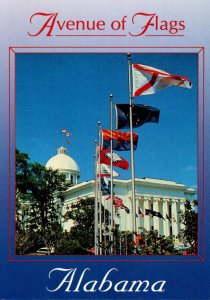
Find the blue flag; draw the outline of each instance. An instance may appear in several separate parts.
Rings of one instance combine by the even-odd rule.
[[[132,108],[132,120],[133,126],[134,128],[142,126],[144,124],[149,122],[158,123],[159,119],[160,110],[156,108],[142,104],[134,104]],[[116,129],[123,129],[130,128],[130,105],[128,104],[117,104],[115,105],[116,109]]]
[[[111,182],[109,178],[103,177],[101,179],[101,189],[102,195],[110,195],[111,193]]]

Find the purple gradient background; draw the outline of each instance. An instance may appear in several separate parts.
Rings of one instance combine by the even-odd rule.
[[[210,299],[209,276],[210,259],[209,242],[209,217],[210,209],[208,200],[210,193],[208,181],[210,176],[209,159],[210,146],[208,121],[210,112],[210,107],[208,99],[210,93],[208,79],[210,72],[210,41],[209,37],[210,17],[210,2],[206,0],[199,2],[194,0],[170,1],[159,0],[155,2],[151,0],[137,1],[102,0],[98,1],[88,0],[84,2],[80,0],[74,1],[68,0],[64,1],[46,0],[43,4],[39,1],[5,0],[0,3],[1,20],[0,79],[0,158],[0,176],[1,212],[0,222],[1,228],[0,243],[1,247],[0,264],[0,298],[9,299],[115,299]],[[8,65],[9,61],[8,50],[9,46],[36,46],[53,47],[57,46],[116,47],[138,47],[142,46],[155,47],[173,46],[186,47],[205,47],[205,89],[204,93],[205,97],[204,109],[205,165],[204,181],[199,180],[200,189],[204,188],[205,215],[200,222],[204,222],[204,261],[160,262],[118,262],[110,261],[107,257],[107,262],[75,262],[75,257],[72,257],[72,261],[43,262],[10,262],[8,255],[8,205],[8,135],[8,92]],[[125,15],[130,16],[139,11],[155,13],[168,19],[184,19],[186,25],[185,38],[155,37],[82,37],[56,37],[46,38],[45,36],[29,37],[26,32],[31,29],[29,19],[32,14],[39,11],[46,12],[59,12],[63,19],[104,19],[107,23],[114,19],[120,19]],[[70,268],[77,267],[81,269],[88,267],[93,271],[90,279],[101,278],[101,274],[116,266],[119,270],[115,280],[123,280],[148,279],[152,282],[158,280],[167,280],[166,289],[164,293],[105,293],[66,293],[62,292],[49,294],[45,287],[50,285],[48,278],[49,271],[56,267]],[[106,52],[106,49],[95,49],[96,52]],[[201,130],[203,120],[200,119],[199,130]],[[12,147],[15,137],[11,136]],[[15,179],[11,177],[11,187]],[[81,52],[88,51],[81,48]],[[12,195],[15,188],[11,188]],[[203,151],[201,144],[199,150]],[[127,24],[128,28],[132,24]]]

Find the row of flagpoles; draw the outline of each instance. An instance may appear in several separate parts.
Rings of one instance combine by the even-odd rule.
[[[131,55],[128,53],[128,70],[129,92],[129,104],[115,104],[116,118],[116,130],[113,130],[113,96],[110,94],[110,129],[102,129],[99,121],[98,124],[98,141],[96,141],[96,155],[95,171],[96,175],[95,206],[95,255],[107,254],[106,249],[103,251],[101,246],[103,241],[106,245],[106,237],[103,239],[102,227],[107,227],[105,214],[106,210],[106,201],[103,201],[104,211],[102,221],[102,196],[109,195],[105,200],[109,200],[109,216],[108,227],[109,233],[108,240],[111,246],[109,253],[114,255],[114,233],[115,207],[121,208],[128,212],[130,210],[123,204],[123,200],[116,196],[114,192],[113,177],[119,175],[113,170],[113,166],[128,170],[129,166],[128,161],[112,151],[131,151],[132,203],[133,240],[135,245],[135,235],[137,231],[136,224],[135,177],[134,150],[137,150],[138,139],[138,135],[133,132],[133,128],[139,127],[146,123],[151,122],[158,123],[160,113],[159,109],[146,105],[134,103],[134,97],[145,95],[153,94],[165,88],[173,85],[187,88],[191,88],[192,84],[188,78],[178,75],[173,75],[161,70],[143,65],[131,63]],[[130,131],[126,132],[119,131],[119,129],[128,129],[129,127]]]

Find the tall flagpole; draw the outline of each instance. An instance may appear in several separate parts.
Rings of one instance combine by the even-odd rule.
[[[104,201],[104,210],[103,208],[104,212],[104,216],[103,225],[103,229],[104,235],[103,233],[104,237],[104,255],[108,254],[107,253],[107,245],[106,230],[106,201]]]
[[[133,236],[133,240],[135,243],[136,224],[136,208],[135,189],[135,178],[134,159],[133,138],[133,116],[132,112],[133,112],[134,99],[133,94],[132,75],[132,70],[131,57],[130,53],[127,54],[128,60],[128,65],[129,83],[129,87],[130,105],[130,131],[131,149],[131,166],[132,184],[132,201],[133,219],[133,232],[134,232]]]
[[[102,122],[98,121],[98,138],[99,156],[99,186],[98,190],[99,194],[99,220],[98,224],[99,228],[99,255],[102,255],[102,203],[101,186],[101,171],[100,158],[101,140],[101,123]]]
[[[113,232],[114,226],[114,213],[113,196],[113,158],[112,160],[113,154],[113,131],[112,133],[113,127],[113,97],[111,93],[110,96],[110,129],[111,135],[110,144],[111,160],[110,164],[111,174],[111,197],[110,201],[111,209],[111,217],[110,215],[111,221],[111,225],[110,223],[111,231],[111,243],[112,241],[111,248],[111,254],[113,254],[114,240],[114,230]]]
[[[61,129],[61,136],[62,134],[61,139],[61,145],[63,148],[63,131]]]
[[[99,151],[98,147],[97,140],[95,140],[95,205],[94,210],[95,220],[94,235],[94,239],[95,255],[98,255],[98,189],[99,171],[98,172],[99,165],[99,161],[98,163],[99,155]]]

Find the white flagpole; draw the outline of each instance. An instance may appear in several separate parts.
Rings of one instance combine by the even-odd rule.
[[[95,205],[94,210],[95,222],[94,239],[95,251],[95,255],[98,255],[98,188],[99,172],[97,168],[99,163],[98,161],[99,157],[99,153],[97,140],[95,140]]]
[[[128,59],[128,65],[129,83],[129,87],[130,105],[130,131],[131,149],[131,166],[132,184],[132,201],[133,219],[133,240],[135,243],[136,224],[136,208],[135,189],[135,178],[134,159],[133,138],[133,120],[132,116],[134,101],[133,93],[132,76],[132,72],[131,55],[129,54],[127,55]],[[135,247],[134,249],[134,254],[135,252]]]
[[[101,124],[99,120],[98,123],[98,138],[99,156],[99,188],[99,220],[98,224],[99,228],[99,244],[100,242],[99,249],[99,254],[102,255],[102,203],[101,186],[101,172],[100,157],[101,139]]]
[[[61,131],[62,138],[61,139],[62,142],[61,145],[63,148],[63,130],[62,132],[63,128]]]
[[[107,253],[107,245],[106,230],[106,201],[104,198],[104,218],[103,225],[104,239],[104,255],[108,254]]]
[[[113,196],[113,131],[112,133],[113,127],[113,107],[113,97],[111,93],[110,95],[110,129],[111,135],[110,144],[111,160],[110,164],[111,174],[111,196],[110,200],[111,210],[111,222],[110,227],[111,225],[111,230],[113,230],[114,224],[114,213]],[[111,249],[111,254],[113,254],[114,238],[114,231],[111,231],[111,240],[112,244]]]

